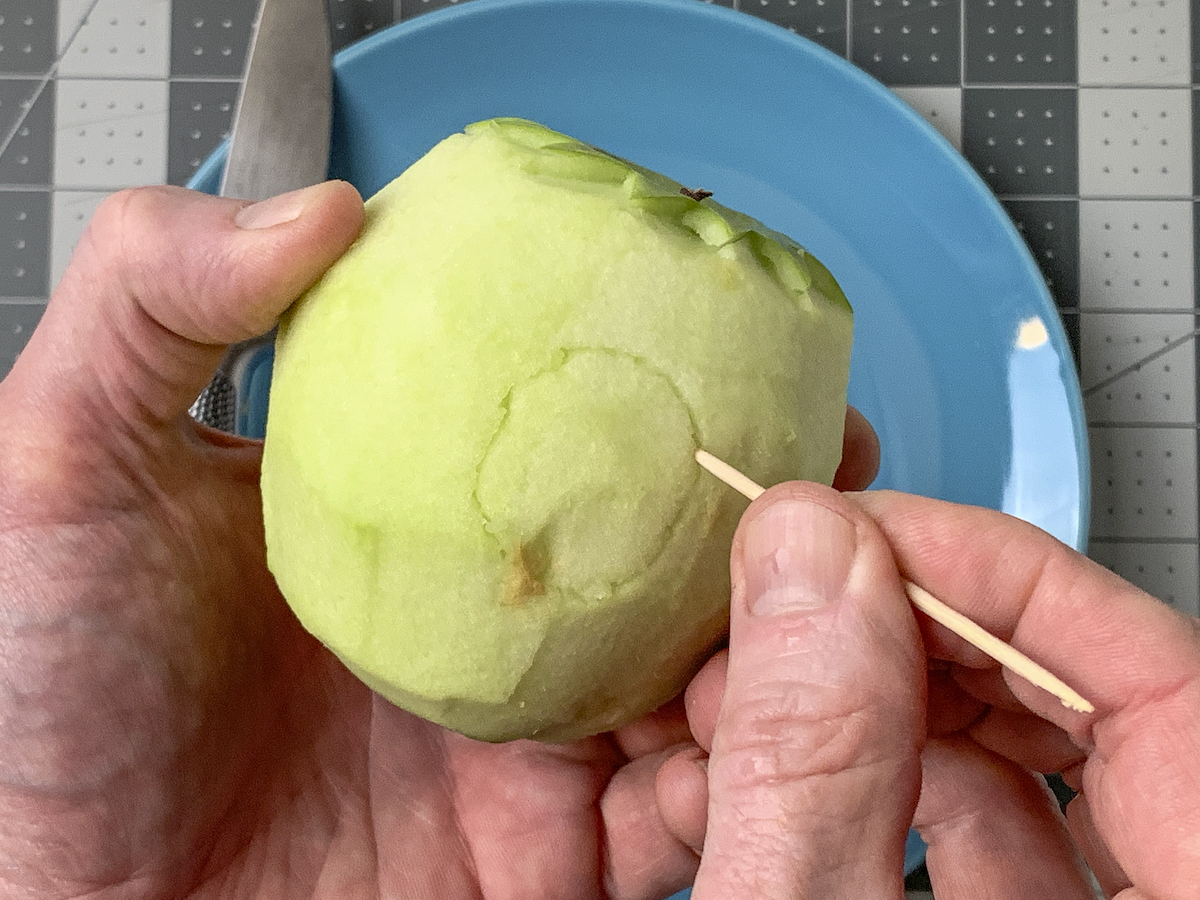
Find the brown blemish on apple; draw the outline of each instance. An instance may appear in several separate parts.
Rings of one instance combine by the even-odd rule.
[[[512,607],[523,607],[532,598],[542,596],[546,593],[546,589],[539,577],[538,567],[532,565],[526,546],[520,545],[512,556],[504,595],[501,601],[502,605]]]

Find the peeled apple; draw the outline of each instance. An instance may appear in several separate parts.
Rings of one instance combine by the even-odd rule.
[[[403,708],[477,739],[565,741],[617,728],[657,707],[680,691],[728,626],[730,540],[746,502],[694,463],[694,452],[703,447],[766,485],[791,478],[830,483],[840,459],[852,334],[852,310],[831,274],[796,242],[660,175],[524,119],[493,119],[449,137],[368,201],[362,237],[286,315],[279,329],[261,472],[269,567],[300,622],[370,687]]]

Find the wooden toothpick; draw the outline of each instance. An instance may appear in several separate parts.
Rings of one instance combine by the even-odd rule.
[[[1085,713],[1095,712],[1093,705],[1058,678],[1017,650],[957,611],[949,607],[918,585],[905,581],[904,588],[909,599],[917,608],[1007,668],[1056,697],[1069,709]],[[716,477],[753,501],[766,490],[736,469],[706,451],[698,450],[695,455],[697,462]]]

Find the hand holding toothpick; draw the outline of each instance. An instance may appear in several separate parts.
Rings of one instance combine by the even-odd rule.
[[[920,610],[1012,671],[1057,697],[1067,708],[1086,713],[1095,711],[1092,704],[1054,675],[965,616],[949,607],[919,586],[906,581],[904,587],[909,600]],[[716,477],[753,501],[766,490],[736,469],[704,450],[698,450],[695,455],[697,462]]]

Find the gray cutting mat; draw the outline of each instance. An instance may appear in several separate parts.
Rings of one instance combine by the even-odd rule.
[[[806,35],[874,74],[929,119],[976,167],[1018,223],[1046,275],[1074,345],[1087,401],[1094,474],[1091,555],[1119,573],[1191,614],[1200,613],[1200,549],[1198,545],[1196,248],[1200,234],[1195,173],[1200,173],[1200,141],[1194,139],[1200,65],[1200,18],[1184,0],[726,0],[726,4]],[[0,0],[0,374],[20,351],[97,203],[117,188],[145,183],[184,183],[228,130],[256,6],[255,0]],[[451,4],[455,0],[328,0],[336,48],[397,20]]]

